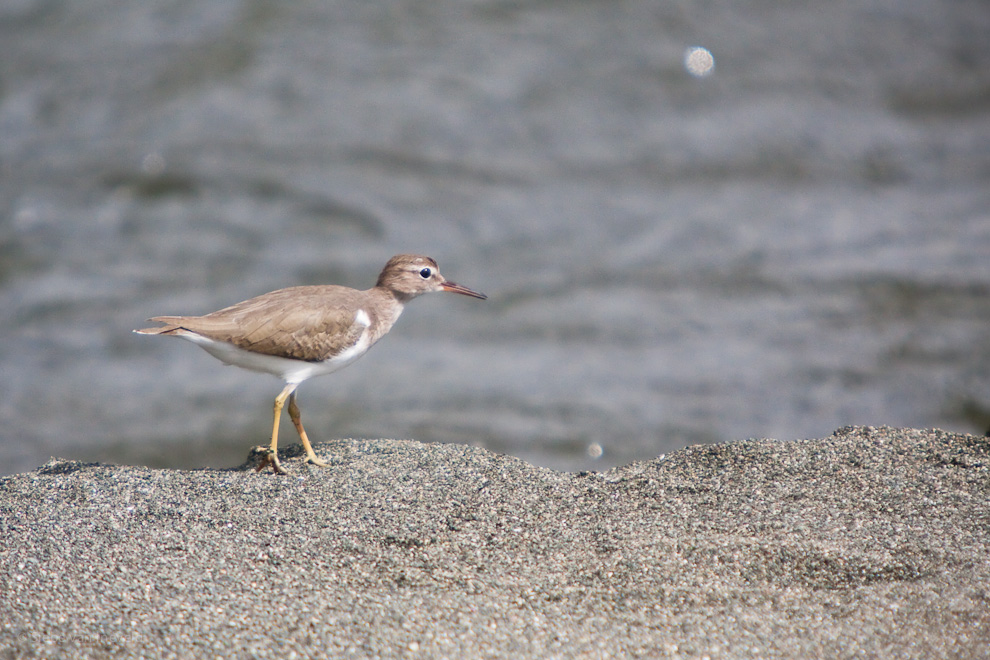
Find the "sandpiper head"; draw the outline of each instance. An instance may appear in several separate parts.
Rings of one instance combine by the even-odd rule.
[[[431,257],[403,254],[392,257],[385,266],[380,275],[376,286],[389,290],[402,300],[408,300],[425,293],[436,291],[447,291],[486,300],[486,295],[446,280],[440,273],[436,261]]]

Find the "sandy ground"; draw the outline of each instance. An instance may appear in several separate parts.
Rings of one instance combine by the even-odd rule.
[[[824,439],[792,441],[756,440],[694,447],[603,473],[561,474],[477,448],[390,440],[343,440],[316,447],[334,467],[319,469],[290,456],[284,477],[247,470],[176,471],[52,461],[36,471],[0,479],[0,658],[215,657],[650,658],[986,658],[990,652],[990,439],[936,431],[847,427]]]

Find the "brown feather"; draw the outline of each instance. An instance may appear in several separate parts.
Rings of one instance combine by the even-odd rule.
[[[203,316],[159,316],[149,320],[167,324],[161,328],[151,328],[139,331],[146,334],[174,334],[181,328],[218,341],[229,342],[240,348],[263,354],[307,361],[322,361],[337,355],[357,341],[366,328],[355,322],[357,310],[363,308],[368,293],[334,285],[292,287],[268,293]],[[374,342],[379,336],[374,310],[364,309],[372,322],[371,331]]]

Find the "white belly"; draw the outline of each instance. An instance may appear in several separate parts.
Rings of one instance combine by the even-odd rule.
[[[329,374],[345,367],[363,355],[370,347],[370,334],[366,331],[355,345],[336,356],[320,362],[311,362],[251,352],[227,343],[217,341],[192,332],[187,331],[177,335],[198,345],[212,355],[226,364],[254,371],[273,374],[287,383],[297,384],[314,377]]]

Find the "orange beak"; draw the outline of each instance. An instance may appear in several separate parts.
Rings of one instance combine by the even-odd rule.
[[[440,285],[445,292],[452,292],[484,300],[488,298],[486,295],[482,293],[474,291],[458,284],[448,281],[444,281]]]

